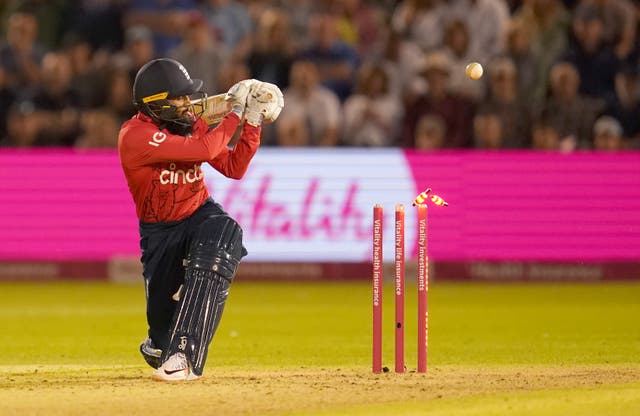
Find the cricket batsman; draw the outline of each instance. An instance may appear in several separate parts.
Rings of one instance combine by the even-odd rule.
[[[242,228],[210,195],[203,180],[202,163],[207,163],[228,178],[241,179],[259,146],[262,122],[276,120],[284,104],[282,94],[276,85],[253,80],[244,80],[233,86],[224,97],[232,103],[232,109],[214,129],[200,119],[203,109],[191,104],[191,100],[203,103],[202,81],[190,77],[185,67],[175,60],[162,58],[150,61],[137,72],[133,88],[133,97],[138,113],[122,125],[118,139],[119,158],[135,204],[138,218],[146,299],[146,314],[148,325],[148,337],[139,348],[147,363],[155,369],[152,378],[163,381],[195,380],[202,375],[210,344],[221,318],[231,283],[242,257],[247,254],[242,242]],[[228,147],[230,140],[241,124],[240,138],[233,148]]]

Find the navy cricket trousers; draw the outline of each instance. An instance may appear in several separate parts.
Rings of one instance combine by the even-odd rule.
[[[140,222],[139,229],[141,239],[140,244],[142,254],[141,258],[147,306],[146,312],[149,329],[148,335],[153,341],[156,347],[163,350],[168,347],[169,339],[169,333],[177,303],[172,297],[184,282],[184,271],[183,261],[187,256],[192,237],[203,220],[214,215],[228,215],[221,207],[210,198],[189,217],[181,221],[161,223],[148,223]],[[243,255],[247,254],[243,247]]]

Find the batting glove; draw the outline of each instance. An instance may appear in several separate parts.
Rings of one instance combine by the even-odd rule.
[[[225,96],[225,100],[232,103],[232,111],[236,114],[242,119],[243,114],[247,103],[247,99],[250,93],[253,86],[259,84],[260,81],[253,79],[247,79],[239,82],[233,85],[228,91]]]
[[[262,122],[269,123],[275,121],[278,117],[284,106],[284,98],[282,92],[275,84],[264,82],[260,82],[253,85],[247,99],[246,111],[245,116],[248,124],[255,126],[260,126]]]

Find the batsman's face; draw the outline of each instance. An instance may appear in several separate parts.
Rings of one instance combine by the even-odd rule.
[[[196,111],[189,97],[190,96],[179,96],[181,97],[168,98],[167,102],[171,107],[164,109],[164,115],[163,119],[169,121],[173,121],[182,125],[186,125],[190,126],[194,124],[196,120],[196,115],[200,115],[203,111]],[[199,105],[200,108],[203,105]]]
[[[173,106],[175,106],[175,118],[191,123],[195,121],[195,117],[196,111],[192,104],[189,96],[182,96],[166,100]],[[198,114],[202,114],[199,110]]]
[[[176,113],[179,117],[180,116],[184,115],[187,111],[189,111],[190,104],[191,104],[188,96],[182,96],[177,98],[167,99],[167,100],[170,104],[176,107]]]

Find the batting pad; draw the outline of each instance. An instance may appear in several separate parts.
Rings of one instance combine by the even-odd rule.
[[[162,362],[166,361],[170,356],[178,352],[184,352],[190,362],[193,371],[197,376],[202,374],[208,352],[208,348],[220,321],[231,283],[242,254],[242,230],[234,220],[226,216],[215,216],[207,219],[200,228],[200,232],[192,244],[189,254],[185,260],[185,279],[183,292],[177,307],[168,349],[163,353]]]
[[[201,376],[208,352],[208,347],[218,326],[228,294],[230,283],[225,280],[220,280],[213,272],[194,269],[188,272],[189,278],[185,277],[185,286],[184,295],[181,299],[175,317],[175,324],[170,341],[170,345],[163,362],[171,355],[176,352],[184,352],[191,364],[193,372]]]

